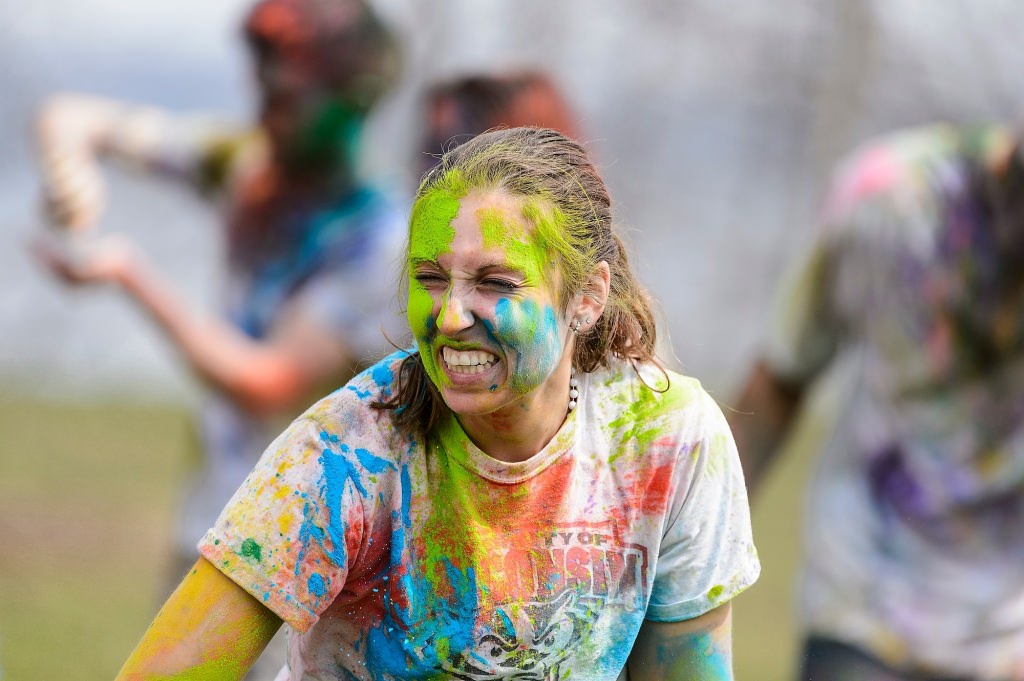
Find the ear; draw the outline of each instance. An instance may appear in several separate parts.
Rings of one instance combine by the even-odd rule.
[[[571,323],[580,322],[579,333],[587,331],[595,325],[603,312],[607,302],[610,290],[610,269],[607,261],[600,261],[594,269],[577,298],[574,313],[571,318]]]

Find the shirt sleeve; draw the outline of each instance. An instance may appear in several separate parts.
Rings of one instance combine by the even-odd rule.
[[[719,407],[702,389],[696,438],[684,438],[693,444],[680,450],[676,492],[659,552],[656,573],[645,618],[655,621],[681,621],[699,616],[725,603],[756,581],[760,571],[760,565],[753,542],[745,484],[734,441]]]
[[[171,113],[152,107],[136,107],[125,118],[125,123],[118,132],[105,142],[105,152],[121,162],[175,177],[206,193],[222,189],[243,154],[254,147],[252,130],[203,113]]]
[[[363,532],[363,508],[351,478],[325,475],[325,466],[345,467],[333,444],[337,439],[320,422],[306,416],[296,421],[272,443],[199,544],[200,555],[298,631],[307,631],[343,588],[350,569],[350,557],[358,554]]]

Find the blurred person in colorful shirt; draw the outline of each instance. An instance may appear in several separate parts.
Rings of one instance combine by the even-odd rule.
[[[722,412],[697,381],[664,369],[654,355],[656,332],[650,301],[631,271],[624,246],[612,228],[610,196],[582,146],[548,128],[514,128],[486,133],[448,151],[420,183],[409,224],[406,264],[407,317],[417,345],[387,357],[309,409],[272,443],[200,544],[202,557],[164,606],[117,678],[126,679],[239,678],[284,620],[291,628],[288,664],[277,679],[395,680],[406,679],[732,679],[730,601],[759,575],[739,458]]]
[[[1024,299],[1024,157],[1018,139],[999,127],[961,128],[939,125],[889,135],[855,152],[840,166],[827,203],[820,237],[786,280],[762,358],[749,376],[732,420],[749,484],[755,487],[791,430],[813,384],[824,377],[815,417],[821,456],[807,494],[800,610],[807,637],[800,679],[937,680],[941,679],[1024,680]]]
[[[73,234],[71,243],[53,239],[39,242],[37,253],[56,275],[75,284],[108,283],[118,286],[146,311],[187,360],[192,370],[210,388],[198,417],[204,464],[187,489],[177,529],[173,585],[197,559],[196,545],[276,433],[316,396],[341,384],[389,348],[387,336],[401,343],[405,327],[389,281],[394,276],[404,240],[404,215],[381,189],[359,175],[357,159],[364,121],[398,76],[399,54],[393,37],[368,7],[358,0],[263,0],[253,6],[243,24],[259,91],[258,125],[242,129],[220,124],[208,115],[186,115],[80,94],[57,94],[39,112],[38,135],[46,201],[55,226]],[[209,314],[183,297],[126,237],[92,233],[105,204],[100,159],[118,160],[140,171],[183,182],[222,207],[226,252],[225,293],[219,314]],[[276,673],[282,661],[265,663]]]

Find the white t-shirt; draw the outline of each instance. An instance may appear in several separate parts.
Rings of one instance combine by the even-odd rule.
[[[279,679],[537,678],[618,679],[643,620],[674,621],[694,618],[728,601],[758,578],[759,564],[752,540],[744,482],[733,440],[720,410],[696,380],[661,370],[624,364],[581,377],[580,400],[550,443],[525,462],[507,463],[493,459],[474,446],[451,415],[425,444],[395,431],[390,413],[370,409],[369,402],[389,391],[403,353],[395,353],[312,407],[273,443],[200,544],[201,555],[291,625],[289,671]]]

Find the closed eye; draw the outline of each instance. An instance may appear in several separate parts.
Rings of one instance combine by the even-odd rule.
[[[429,288],[447,285],[447,278],[439,273],[427,271],[422,272],[418,272],[413,275],[415,280],[425,287]]]
[[[506,279],[491,277],[489,277],[482,280],[481,284],[488,287],[498,289],[509,292],[518,290],[521,286],[518,282]]]

